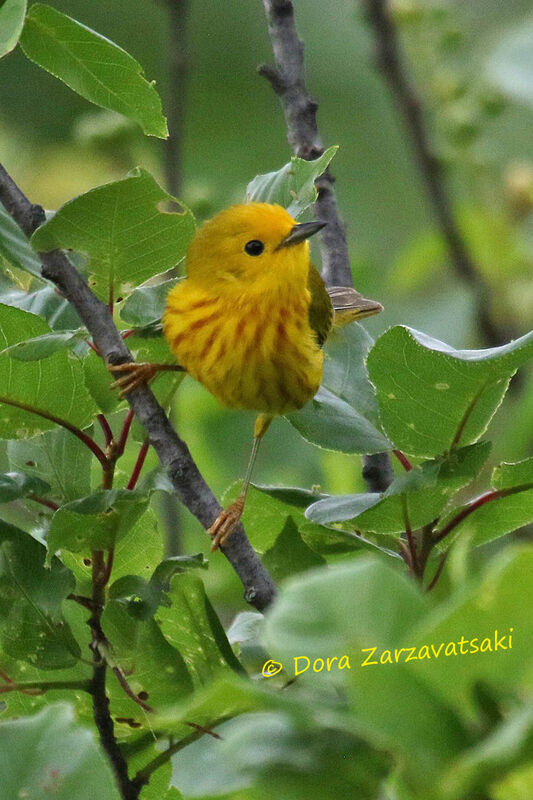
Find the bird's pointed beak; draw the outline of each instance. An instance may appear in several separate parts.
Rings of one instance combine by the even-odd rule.
[[[327,223],[323,221],[311,221],[294,225],[289,233],[279,244],[276,249],[278,249],[300,243],[302,242],[326,226]]]

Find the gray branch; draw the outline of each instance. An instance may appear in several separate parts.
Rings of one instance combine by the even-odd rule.
[[[167,471],[177,494],[184,504],[207,530],[222,509],[200,473],[185,442],[178,436],[148,386],[140,386],[127,395],[127,399],[145,429],[162,465]],[[75,308],[107,363],[118,364],[133,361],[132,356],[114,324],[109,309],[92,292],[63,252],[57,250],[40,254],[43,277],[53,282],[64,296]],[[274,583],[250,543],[241,525],[234,532],[222,550],[243,583],[246,600],[260,610],[269,605],[275,594]],[[44,213],[41,207],[32,205],[0,164],[0,200],[28,238],[44,220]]]
[[[305,82],[304,46],[297,33],[295,26],[293,4],[288,0],[263,0],[276,66],[262,65],[258,68],[259,73],[267,79],[280,99],[286,121],[288,142],[296,155],[307,160],[317,159],[325,150],[317,125],[318,104],[308,93]],[[317,181],[318,197],[314,207],[318,219],[328,222],[320,237],[323,279],[327,285],[352,285],[352,280],[345,227],[340,218],[334,190],[334,177],[328,169]]]
[[[296,32],[293,3],[288,0],[263,0],[276,66],[262,65],[257,69],[269,82],[280,99],[286,121],[288,141],[296,155],[307,160],[318,158],[325,150],[319,131],[316,117],[319,104],[308,94],[305,82],[304,47]],[[353,282],[345,228],[339,214],[334,187],[335,179],[328,169],[316,182],[318,193],[315,209],[317,218],[328,223],[320,235],[323,279],[328,286],[338,285],[351,286]],[[363,456],[363,475],[369,492],[380,492],[385,490],[392,480],[393,473],[388,454],[381,454]]]

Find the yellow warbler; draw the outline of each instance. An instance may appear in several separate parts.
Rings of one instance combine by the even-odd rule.
[[[251,203],[231,207],[215,216],[198,230],[188,249],[186,261],[187,277],[169,293],[163,319],[163,332],[180,365],[126,364],[112,370],[128,373],[116,382],[123,392],[152,377],[160,369],[182,368],[207,388],[223,405],[260,412],[255,424],[253,447],[242,491],[237,500],[219,515],[209,531],[213,539],[212,550],[224,544],[241,517],[253,465],[260,441],[275,416],[299,409],[314,396],[321,382],[323,366],[322,347],[335,321],[341,324],[380,312],[381,304],[365,298],[352,288],[338,287],[326,288],[318,272],[310,262],[308,238],[324,226],[323,222],[298,223],[281,206],[264,203]]]

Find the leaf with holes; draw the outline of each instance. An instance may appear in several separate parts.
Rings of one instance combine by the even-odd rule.
[[[173,200],[146,170],[137,167],[124,179],[98,187],[68,202],[47,222],[36,231],[30,241],[36,251],[48,251],[58,248],[65,248],[87,254],[89,258],[89,285],[100,298],[107,300],[112,292],[115,299],[128,295],[134,288],[148,279],[175,266],[184,256],[195,229],[193,214],[187,210],[182,213],[160,211],[158,205]]]
[[[398,326],[389,330],[379,338],[367,357],[370,377],[376,387],[381,420],[386,433],[398,448],[409,454],[433,458],[455,446],[472,444],[482,436],[505,394],[509,380],[516,370],[533,358],[533,332],[503,346],[484,350],[457,350],[410,328]]]

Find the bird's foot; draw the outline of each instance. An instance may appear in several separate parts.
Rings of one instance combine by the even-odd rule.
[[[119,365],[107,365],[108,370],[114,375],[117,373],[123,373],[121,377],[117,378],[110,386],[111,389],[118,389],[121,398],[138,386],[142,384],[148,384],[159,371],[159,365],[147,362],[129,362]]]
[[[227,541],[240,521],[244,508],[245,498],[241,495],[226,509],[221,511],[213,524],[209,529],[208,532],[212,539],[211,551],[216,551],[219,547],[224,545]]]

